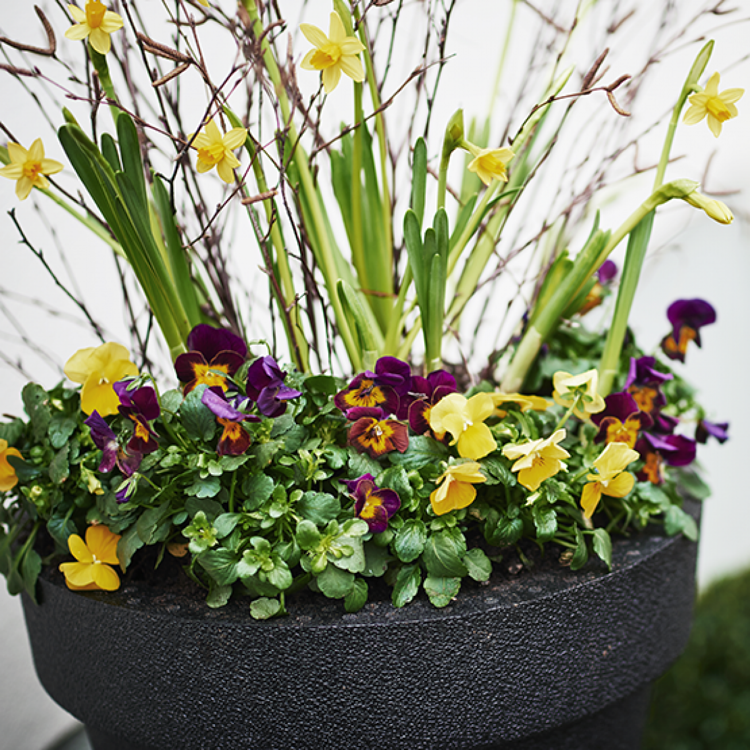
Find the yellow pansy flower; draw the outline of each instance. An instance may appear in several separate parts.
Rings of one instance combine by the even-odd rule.
[[[608,444],[603,452],[593,463],[598,473],[587,475],[588,482],[584,485],[581,497],[581,504],[586,518],[591,518],[603,494],[612,497],[620,498],[626,496],[632,489],[635,482],[634,474],[623,471],[629,464],[639,458],[639,453],[621,441]]]
[[[477,493],[474,484],[485,482],[487,478],[480,472],[480,464],[471,461],[450,466],[445,471],[437,480],[438,487],[431,493],[430,499],[433,510],[437,515],[442,515],[453,510],[465,508],[473,502]]]
[[[17,484],[18,480],[15,469],[8,460],[8,456],[22,457],[21,453],[15,448],[9,446],[6,440],[0,438],[0,491],[4,492],[10,490]]]
[[[68,537],[69,550],[77,562],[63,563],[59,566],[60,571],[64,574],[68,588],[75,590],[100,590],[113,591],[119,588],[120,582],[118,574],[111,566],[118,565],[117,546],[121,536],[110,531],[108,527],[103,525],[92,525],[85,531],[86,542],[78,534],[73,534]]]
[[[210,171],[214,166],[222,180],[228,184],[232,183],[234,179],[233,169],[241,165],[232,151],[244,143],[247,137],[247,129],[238,127],[232,129],[224,135],[212,119],[205,124],[202,131],[193,140],[192,145],[198,152],[196,168],[199,173]]]
[[[110,342],[97,347],[84,348],[76,352],[67,362],[64,368],[65,375],[74,382],[83,384],[81,395],[81,409],[89,415],[95,410],[102,416],[117,414],[120,401],[113,387],[115,383],[127,377],[138,375],[138,368],[129,359],[129,352],[124,346]]]
[[[8,155],[11,162],[0,169],[0,175],[17,181],[15,193],[20,200],[25,200],[34,186],[43,189],[49,188],[49,182],[45,176],[60,172],[64,168],[61,163],[51,159],[45,158],[42,140],[38,137],[28,150],[17,143],[8,142]]]
[[[532,491],[536,491],[544,480],[568,469],[561,459],[569,458],[570,454],[558,445],[566,436],[565,429],[559,429],[548,438],[531,441],[518,445],[508,445],[504,447],[502,452],[505,457],[516,461],[510,469],[514,472],[518,472],[518,480],[523,486]]]
[[[553,377],[554,392],[553,397],[556,403],[564,407],[569,408],[575,404],[573,413],[583,420],[589,419],[589,415],[603,411],[606,405],[604,399],[597,393],[598,383],[598,373],[595,368],[577,375],[572,375],[563,371],[556,372]]]
[[[691,105],[685,113],[683,121],[689,125],[696,124],[706,117],[709,128],[715,137],[719,137],[724,122],[738,115],[737,109],[734,103],[742,97],[745,89],[739,88],[727,89],[719,93],[718,89],[720,78],[719,72],[715,72],[709,79],[703,91],[691,95],[688,100]]]
[[[489,454],[497,448],[497,444],[484,420],[491,416],[494,410],[494,403],[491,393],[477,393],[469,399],[459,393],[450,393],[429,410],[429,425],[438,439],[442,439],[447,431],[453,438],[450,444],[456,445],[460,457],[477,460]]]
[[[65,31],[66,38],[73,40],[81,40],[88,37],[91,45],[96,52],[105,55],[111,50],[110,34],[123,27],[123,20],[120,15],[106,9],[105,5],[97,0],[87,0],[84,11],[74,5],[68,5],[68,9],[76,24]]]
[[[517,393],[508,393],[496,392],[492,394],[493,400],[496,410],[495,415],[502,418],[507,415],[507,411],[500,408],[503,404],[512,403],[519,405],[522,414],[530,409],[536,411],[545,411],[552,403],[546,398],[534,395],[525,395]]]
[[[495,179],[506,182],[508,178],[506,169],[507,165],[515,155],[511,149],[507,148],[492,149],[486,148],[480,148],[464,140],[464,144],[475,158],[468,165],[468,170],[476,173],[482,182],[488,186]]]
[[[322,81],[326,93],[330,93],[337,87],[342,72],[357,82],[365,81],[365,73],[358,55],[364,50],[364,46],[355,36],[347,36],[343,22],[335,11],[330,14],[329,36],[316,26],[304,23],[300,24],[300,29],[309,42],[316,48],[306,54],[300,64],[304,70],[322,70]]]

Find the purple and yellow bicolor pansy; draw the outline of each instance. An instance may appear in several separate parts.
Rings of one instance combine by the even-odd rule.
[[[144,455],[136,451],[129,451],[121,446],[115,433],[100,414],[95,409],[90,416],[85,420],[85,424],[90,428],[91,437],[94,443],[102,452],[102,459],[98,468],[99,473],[108,473],[116,466],[125,477],[130,477],[139,467]]]
[[[337,407],[348,416],[349,410],[357,408],[380,408],[387,414],[394,414],[400,419],[408,418],[409,394],[412,389],[412,376],[408,364],[391,356],[377,359],[374,372],[367,371],[356,376],[345,389],[336,394],[334,401]]]
[[[693,462],[696,455],[696,441],[683,435],[672,434],[668,435],[656,435],[645,432],[636,444],[635,448],[640,454],[644,464],[638,475],[639,480],[660,484],[664,481],[664,473],[663,468],[665,464],[678,467],[685,466]]]
[[[631,450],[636,445],[640,431],[650,428],[653,423],[653,419],[648,413],[640,411],[637,403],[633,396],[626,392],[610,394],[605,400],[605,410],[591,416],[592,422],[599,428],[594,442],[604,442],[608,444],[616,442],[625,443]]]
[[[356,407],[347,411],[347,417],[353,421],[349,431],[348,441],[359,453],[366,453],[372,458],[377,458],[393,451],[404,453],[408,447],[408,430],[406,424],[391,418],[380,408]]]
[[[428,374],[427,377],[413,376],[411,388],[409,395],[410,401],[407,414],[409,425],[413,432],[423,435],[431,431],[429,421],[430,409],[443,398],[451,393],[457,392],[457,385],[454,376],[444,370],[437,370]]]
[[[227,378],[233,376],[242,365],[247,355],[247,346],[241,338],[227,329],[213,327],[207,324],[199,324],[192,329],[187,339],[187,352],[178,356],[175,362],[175,369],[179,379],[183,384],[183,393],[187,394],[200,384],[205,384],[210,387],[217,386],[224,390],[228,389]]]
[[[202,402],[217,418],[217,422],[223,429],[217,445],[217,454],[222,455],[241,455],[247,450],[251,443],[250,436],[241,423],[245,421],[257,422],[261,419],[254,415],[245,414],[237,408],[237,403],[231,403],[222,389],[217,386],[205,389],[201,397]]]
[[[160,408],[157,396],[153,386],[142,386],[128,391],[128,387],[132,381],[118,381],[113,387],[120,400],[119,413],[133,422],[134,432],[127,445],[128,451],[132,453],[148,454],[158,449],[157,434],[152,428],[149,423],[160,416]]]
[[[660,408],[666,404],[666,399],[661,390],[661,385],[674,377],[670,374],[661,372],[655,369],[656,361],[654,357],[645,356],[640,358],[631,358],[629,370],[625,384],[624,391],[631,395],[635,400],[639,410],[654,417]]]
[[[261,414],[267,417],[274,418],[282,415],[287,410],[287,402],[291,399],[301,396],[301,392],[283,384],[287,373],[282,371],[274,358],[270,356],[265,356],[257,359],[253,362],[248,370],[246,386],[247,397],[256,403]]]
[[[354,480],[341,480],[347,487],[349,494],[355,502],[354,511],[355,516],[365,521],[368,525],[369,531],[373,533],[380,533],[386,530],[389,519],[399,510],[401,503],[400,498],[396,491],[392,489],[377,487],[371,474],[367,473]]]
[[[716,321],[716,313],[712,305],[705,300],[697,298],[697,299],[678,300],[671,304],[667,311],[667,316],[672,326],[672,332],[662,340],[661,347],[667,357],[684,362],[687,349],[690,341],[694,341],[699,348],[701,346],[700,329]]]

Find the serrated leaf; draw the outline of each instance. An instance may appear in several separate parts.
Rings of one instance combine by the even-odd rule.
[[[122,535],[117,546],[117,555],[120,565],[123,570],[127,568],[131,560],[134,553],[145,544],[138,533],[136,525],[132,524]]]
[[[291,586],[293,582],[293,576],[287,565],[278,555],[274,555],[274,568],[266,573],[267,581],[281,591],[285,590]]]
[[[354,585],[355,578],[354,574],[333,565],[329,565],[315,579],[322,593],[329,598],[343,598],[350,593]]]
[[[317,525],[323,526],[337,517],[341,510],[340,500],[327,493],[315,492],[309,492],[305,492],[297,503],[295,507],[298,514]]]
[[[349,613],[354,613],[360,610],[366,604],[368,596],[368,586],[366,581],[358,577],[354,582],[352,589],[345,597],[344,602],[345,610]]]
[[[387,546],[383,547],[379,546],[370,540],[363,545],[365,556],[365,567],[361,572],[363,576],[370,577],[379,577],[384,575],[387,569],[389,564],[394,558],[390,553]]]
[[[412,601],[418,592],[422,577],[419,565],[408,565],[401,568],[398,573],[392,594],[392,602],[395,607],[402,607]]]
[[[220,586],[227,586],[235,582],[238,577],[238,556],[230,550],[223,548],[213,550],[209,550],[198,555],[197,559],[199,563],[209,574],[216,582]]]
[[[5,440],[10,446],[14,446],[24,432],[24,423],[21,419],[15,418],[10,422],[0,424],[0,439]]]
[[[300,548],[304,550],[310,550],[315,549],[320,545],[321,537],[319,530],[315,524],[308,520],[303,520],[298,524],[295,536]]]
[[[489,529],[486,538],[489,544],[497,546],[504,546],[513,544],[519,540],[523,533],[524,524],[520,517],[511,518],[506,515],[501,515],[497,520],[494,529]]]
[[[192,484],[186,487],[184,491],[186,495],[203,499],[215,497],[221,491],[221,482],[219,478],[214,476],[209,476],[204,479],[198,478]]]
[[[77,425],[77,421],[71,417],[64,417],[55,415],[49,423],[47,431],[53,448],[58,449],[62,448],[76,429]]]
[[[381,472],[377,477],[377,484],[380,488],[393,489],[398,495],[402,504],[408,503],[411,499],[413,495],[413,489],[409,481],[408,475],[405,467],[400,465],[391,467]]]
[[[409,563],[417,559],[423,552],[427,538],[427,529],[425,525],[421,520],[413,519],[407,519],[402,526],[396,533],[393,543],[393,549],[395,553],[402,562]]]
[[[282,612],[281,604],[279,600],[274,598],[261,597],[252,601],[250,605],[250,613],[253,618],[259,620],[266,620],[274,617]]]
[[[136,528],[141,539],[145,544],[149,544],[153,543],[156,530],[158,526],[163,520],[169,512],[169,504],[168,502],[156,507],[144,510],[139,517],[136,523]]]
[[[396,453],[389,454],[390,462],[399,466],[408,471],[420,469],[430,464],[436,464],[445,459],[448,454],[448,448],[440,442],[426,436],[414,436],[409,439],[409,448],[404,454]]]
[[[499,483],[509,487],[513,487],[518,483],[515,474],[498,458],[489,457],[482,460],[483,473],[487,476],[487,484],[490,485]]]
[[[192,519],[198,512],[202,511],[211,523],[212,521],[224,512],[223,507],[219,502],[213,500],[202,498],[190,497],[185,502],[185,509]]]
[[[484,551],[479,548],[473,548],[464,555],[463,561],[468,571],[468,575],[475,581],[486,581],[490,578],[492,571],[492,563]]]
[[[337,567],[355,573],[362,572],[365,567],[365,558],[362,540],[358,537],[340,536],[335,543],[336,547],[342,548],[346,547],[351,549],[352,553],[338,557],[329,553],[328,560]]]
[[[433,605],[439,608],[447,606],[457,596],[460,589],[461,581],[460,577],[441,577],[429,576],[425,579],[423,587]]]
[[[208,441],[212,439],[216,430],[216,418],[209,408],[202,403],[201,398],[205,387],[199,386],[186,395],[180,410],[180,415],[182,423],[190,438]]]
[[[261,505],[269,499],[274,489],[274,481],[268,476],[264,474],[250,475],[243,481],[242,488],[242,493],[245,498],[244,509],[251,512],[261,507]]]
[[[207,605],[212,608],[218,608],[226,605],[232,593],[232,587],[229,585],[217,585],[211,582],[208,594],[206,600]]]
[[[612,545],[609,533],[603,528],[594,529],[593,536],[593,550],[605,563],[610,571],[612,567]]]
[[[426,543],[422,556],[430,576],[441,578],[462,577],[467,575],[467,569],[462,561],[455,543],[447,532],[439,532],[430,536]]]
[[[354,477],[358,477],[368,473],[373,476],[377,476],[383,468],[380,463],[366,454],[361,454],[353,452],[349,460],[350,476]]]
[[[216,531],[217,538],[221,539],[232,533],[241,517],[240,514],[234,513],[222,513],[213,520],[212,524]]]

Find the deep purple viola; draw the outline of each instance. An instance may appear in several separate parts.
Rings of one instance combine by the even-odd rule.
[[[128,451],[121,447],[116,435],[99,413],[95,409],[85,422],[90,429],[93,442],[103,453],[98,471],[102,473],[108,473],[116,466],[124,476],[129,477],[138,469],[143,457],[141,453]]]
[[[217,418],[217,422],[222,426],[223,430],[217,445],[217,454],[222,455],[242,455],[251,444],[251,439],[249,434],[242,425],[243,421],[257,422],[261,419],[254,415],[245,414],[237,408],[239,399],[235,399],[234,403],[230,402],[220,387],[213,387],[205,389],[201,397],[201,401]]]
[[[265,356],[257,359],[253,362],[248,370],[246,388],[248,398],[257,403],[258,409],[264,416],[274,418],[283,414],[286,410],[288,401],[301,395],[299,391],[283,384],[287,373],[282,371],[274,358],[270,356]]]
[[[337,407],[347,415],[351,409],[359,407],[370,408],[380,408],[388,415],[392,414],[403,420],[408,417],[409,393],[412,388],[412,380],[411,371],[408,364],[394,357],[388,356],[377,359],[374,372],[368,371],[356,376],[345,389],[336,394],[334,401]]]
[[[400,498],[394,490],[385,488],[377,488],[372,475],[368,473],[363,475],[356,479],[351,481],[342,480],[355,502],[354,510],[355,516],[365,521],[368,525],[369,530],[374,533],[380,533],[386,530],[389,520],[400,508]]]
[[[713,423],[704,419],[700,419],[696,427],[695,439],[698,443],[705,444],[711,436],[721,443],[726,442],[729,438],[728,432],[729,422],[719,423]]]
[[[640,358],[631,358],[630,366],[624,389],[628,393],[634,398],[640,410],[654,417],[660,408],[666,404],[666,399],[661,390],[661,385],[674,377],[670,374],[661,372],[655,368],[656,362],[655,357],[645,356]]]
[[[158,449],[157,434],[149,423],[160,416],[160,408],[155,389],[150,386],[144,386],[128,391],[129,381],[119,381],[112,386],[120,399],[119,413],[133,422],[134,430],[133,435],[127,445],[128,451],[132,453],[148,454]]]
[[[187,352],[178,356],[175,362],[175,368],[178,378],[183,384],[183,392],[186,394],[202,383],[210,386],[217,386],[227,390],[227,377],[234,375],[244,362],[247,355],[247,347],[243,339],[227,329],[213,327],[207,324],[199,324],[192,329],[187,339]]]
[[[409,425],[413,432],[424,435],[430,432],[429,417],[430,409],[434,406],[443,398],[451,393],[457,392],[457,384],[454,376],[444,370],[437,370],[428,374],[426,378],[421,376],[412,376],[412,388],[409,394],[410,401],[408,409],[408,417]]]
[[[667,464],[675,467],[685,466],[693,462],[696,456],[696,441],[683,435],[672,434],[668,435],[657,435],[646,433],[642,436],[646,446],[636,446],[642,453],[654,451],[659,453]]]
[[[672,326],[672,332],[662,340],[661,345],[664,352],[669,358],[684,362],[687,348],[690,341],[694,341],[699,348],[701,346],[700,329],[716,321],[716,313],[712,305],[703,299],[678,300],[671,304],[667,311],[667,316]]]

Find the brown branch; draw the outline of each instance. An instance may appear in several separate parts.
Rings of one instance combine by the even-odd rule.
[[[10,39],[6,37],[0,36],[0,43],[4,43],[19,50],[51,57],[55,55],[56,49],[56,39],[53,28],[43,12],[36,4],[34,8],[46,32],[48,41],[48,48],[43,48],[25,44]]]

